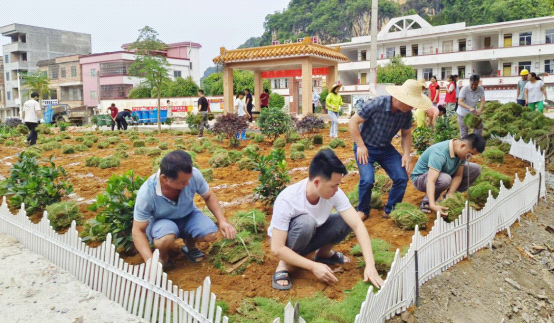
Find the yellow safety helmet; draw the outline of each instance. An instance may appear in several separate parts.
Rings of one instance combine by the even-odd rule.
[[[527,69],[523,69],[522,71],[521,69],[520,76],[524,76],[529,74],[529,71]]]

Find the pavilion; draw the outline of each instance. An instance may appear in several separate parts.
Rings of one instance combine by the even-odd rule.
[[[290,108],[290,113],[306,115],[311,110],[312,100],[312,74],[320,75],[324,73],[326,77],[326,85],[329,90],[338,79],[338,63],[348,61],[347,57],[341,53],[339,47],[333,48],[313,43],[311,37],[305,37],[303,41],[292,43],[251,48],[228,50],[222,47],[220,51],[220,55],[213,59],[214,64],[221,64],[223,68],[224,108],[226,112],[233,111],[233,70],[249,70],[254,72],[254,92],[256,99],[263,90],[263,77],[292,77],[301,76],[301,93],[295,82],[290,83],[291,88],[292,102]],[[301,95],[301,103],[297,97]],[[300,107],[311,107],[302,109]]]

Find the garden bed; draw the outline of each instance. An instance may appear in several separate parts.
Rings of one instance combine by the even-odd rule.
[[[251,262],[238,274],[226,274],[212,264],[210,256],[205,262],[193,265],[188,262],[178,249],[173,250],[174,265],[168,272],[169,278],[182,289],[189,290],[196,289],[203,281],[206,276],[210,276],[212,281],[212,291],[228,305],[230,314],[239,313],[245,309],[240,306],[245,298],[266,297],[282,302],[292,299],[310,297],[320,292],[327,297],[334,300],[342,300],[362,278],[362,269],[359,265],[360,259],[351,255],[351,250],[357,243],[356,239],[350,239],[335,248],[351,257],[354,262],[343,266],[344,271],[337,272],[338,283],[329,286],[316,280],[310,272],[298,270],[292,273],[294,288],[288,292],[278,292],[271,287],[271,276],[277,264],[277,260],[270,254],[269,242],[266,238],[260,243],[265,257],[263,263]],[[122,138],[120,142],[114,143],[103,149],[98,149],[96,143],[87,151],[63,154],[61,148],[41,152],[44,158],[53,155],[56,166],[64,166],[74,190],[69,199],[77,202],[85,221],[95,217],[96,213],[86,209],[94,200],[97,195],[105,190],[107,179],[113,175],[120,175],[131,169],[137,175],[149,177],[154,171],[152,162],[155,156],[135,155],[133,145],[128,136],[133,132],[116,135]],[[236,212],[257,209],[265,211],[267,223],[271,216],[271,209],[258,202],[253,202],[253,193],[258,181],[258,172],[245,169],[239,170],[238,165],[234,163],[227,167],[213,169],[213,181],[209,184],[221,202],[227,218],[232,217]],[[371,237],[382,239],[391,246],[391,251],[408,246],[411,241],[413,231],[406,231],[397,227],[393,220],[381,219],[382,210],[371,210],[370,218],[364,222]],[[290,161],[290,142],[285,148],[291,184],[307,177],[307,168],[311,159],[317,152],[320,146],[304,151],[306,159]],[[85,167],[85,160],[93,156],[105,158],[114,155],[117,147],[121,142],[130,147],[126,151],[130,158],[122,158],[119,166],[111,168]],[[523,178],[528,163],[506,154],[504,164],[485,164],[489,167],[512,177],[516,173]],[[8,177],[11,166],[17,162],[17,154],[26,148],[0,145],[0,176]],[[175,138],[196,139],[194,135],[156,134],[150,136],[160,141],[150,140],[144,131],[137,135],[143,139],[147,148],[157,148],[160,143],[167,142],[170,150],[175,149]],[[350,136],[343,125],[338,135],[347,145],[334,149],[339,158],[346,164],[353,164],[353,154]],[[355,189],[359,179],[357,171],[351,171],[343,180],[341,188],[347,193]],[[424,193],[417,191],[409,182],[404,201],[418,206]],[[196,155],[196,161],[200,170],[212,168],[209,163],[212,154],[206,150]],[[77,130],[73,132],[67,132],[70,138],[62,140],[61,145],[77,145],[83,143],[75,139],[83,136],[83,132]],[[266,155],[273,149],[272,144],[267,140],[259,145],[262,154]],[[142,258],[138,255],[125,255],[125,260],[133,264],[142,263]],[[328,129],[323,129],[318,131],[323,137],[324,144],[330,144]],[[228,140],[218,144],[213,135],[206,135],[213,143],[227,149]],[[429,215],[427,226],[423,234],[431,230],[435,215]],[[253,140],[242,141],[237,151],[253,143]],[[100,142],[114,136],[97,133]],[[198,195],[195,201],[201,210],[204,206],[202,199]],[[477,155],[472,161],[483,164],[485,159]],[[400,150],[400,139],[396,138],[392,143]],[[38,222],[41,215],[36,213],[32,218]],[[57,134],[45,135],[40,133],[39,137],[53,137]],[[201,245],[202,250],[208,251],[209,245]],[[388,197],[386,193],[381,198],[385,204]],[[418,156],[413,156],[414,166]],[[77,228],[82,231],[82,225]]]

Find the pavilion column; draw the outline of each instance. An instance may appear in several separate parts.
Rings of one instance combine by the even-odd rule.
[[[260,99],[260,96],[263,91],[263,83],[262,72],[258,70],[255,70],[254,73],[254,97],[255,107],[254,111],[261,111],[260,102],[259,97]]]
[[[294,77],[290,77],[289,80],[289,94],[290,100],[289,109],[289,113],[294,114],[292,113],[297,114],[298,112],[299,105],[298,90],[298,83],[296,82]]]
[[[307,58],[302,61],[302,116],[305,116],[312,111],[312,63],[310,58]]]
[[[338,80],[338,63],[336,63],[333,65],[328,67],[328,74],[326,78],[326,86],[329,91],[330,91],[332,87]]]
[[[233,80],[233,68],[228,67],[224,63],[223,68],[223,88],[224,106],[224,110],[226,113],[233,112],[234,108],[233,105],[234,105]]]

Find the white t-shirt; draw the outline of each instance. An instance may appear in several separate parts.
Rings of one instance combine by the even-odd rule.
[[[337,192],[329,199],[320,198],[318,204],[314,205],[310,204],[306,196],[306,189],[309,179],[307,178],[290,186],[283,190],[278,196],[274,204],[272,217],[270,225],[268,229],[268,234],[271,238],[273,228],[284,231],[288,231],[290,222],[294,218],[300,215],[309,214],[316,222],[318,228],[326,222],[334,207],[338,212],[342,212],[352,207],[344,192],[339,188]]]
[[[245,102],[239,98],[236,98],[235,101],[235,107],[237,108],[237,112],[238,116],[244,116],[245,114],[244,110],[245,104]]]
[[[38,123],[37,111],[41,112],[41,108],[39,102],[33,99],[30,99],[25,102],[23,107],[23,111],[25,112],[24,122]]]
[[[530,82],[530,81],[525,84],[525,89],[528,90],[528,102],[531,103],[542,101],[544,100],[544,96],[541,90],[541,89],[544,85],[544,83],[542,80],[538,80],[534,83]]]

